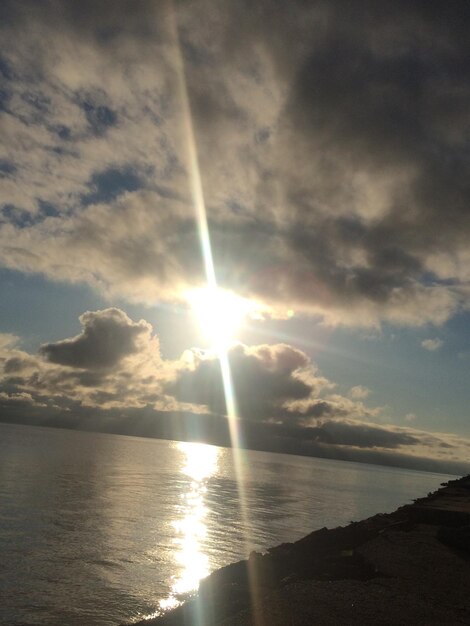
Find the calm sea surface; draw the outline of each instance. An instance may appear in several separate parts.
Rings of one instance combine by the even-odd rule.
[[[174,605],[182,595],[197,588],[198,580],[214,569],[244,557],[253,549],[260,551],[282,542],[295,540],[322,526],[333,527],[377,513],[391,510],[438,487],[448,476],[350,463],[250,451],[241,453],[238,464],[230,450],[205,445],[0,424],[0,623],[12,626],[21,624],[101,626],[129,623]]]

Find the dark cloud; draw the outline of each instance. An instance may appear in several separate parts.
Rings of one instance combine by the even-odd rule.
[[[309,403],[303,411],[302,414],[305,418],[312,418],[316,419],[324,417],[329,417],[337,414],[338,412],[336,407],[329,402],[324,400],[316,400],[313,402]]]
[[[118,364],[123,358],[139,351],[142,340],[148,339],[151,331],[150,325],[142,320],[135,324],[125,313],[118,309],[111,308],[95,312],[87,312],[81,315],[79,319],[84,328],[81,334],[73,338],[41,346],[40,353],[52,363],[86,369],[110,368]]]
[[[53,406],[39,406],[26,397],[12,397],[0,392],[0,413],[2,421],[7,422],[49,426],[175,440],[208,442],[216,445],[231,446],[229,420],[211,415],[179,411],[158,411],[150,407],[121,409],[102,409],[98,407],[88,407],[72,402],[57,403]],[[444,473],[464,474],[469,472],[469,463],[452,455],[439,458],[431,447],[421,451],[419,445],[420,433],[413,433],[417,441],[416,449],[421,453],[416,453],[412,445],[408,446],[409,452],[394,449],[394,445],[387,447],[361,447],[357,445],[337,445],[333,442],[318,441],[309,436],[308,429],[241,420],[237,425],[243,445],[252,449],[280,452],[334,459],[369,463]],[[424,440],[428,443],[428,435],[421,433]],[[390,440],[393,444],[396,440],[392,434]],[[385,440],[386,435],[381,435],[381,441]],[[436,438],[436,446],[440,445]]]
[[[307,428],[303,434],[304,438],[331,444],[345,446],[351,446],[363,448],[380,448],[393,449],[402,446],[412,446],[420,443],[420,436],[415,435],[404,429],[400,430],[381,427],[363,423],[358,423],[343,421],[336,421],[332,420],[323,423],[316,427]]]
[[[301,371],[310,365],[308,357],[302,352],[284,344],[247,347],[239,344],[228,351],[234,393],[237,400],[237,411],[239,416],[257,420],[264,420],[275,417],[286,412],[283,405],[288,401],[305,399],[313,392],[316,381],[313,376],[304,380],[300,375]],[[225,396],[219,360],[214,355],[194,354],[194,361],[186,368],[179,371],[175,380],[168,384],[167,390],[181,401],[205,405],[215,414],[226,414]]]
[[[469,126],[468,106],[470,95],[470,49],[461,24],[470,24],[468,4],[457,1],[447,12],[433,3],[418,8],[410,5],[360,2],[349,8],[330,3],[328,24],[313,45],[310,54],[300,67],[286,110],[288,124],[308,135],[303,154],[312,156],[311,173],[317,181],[308,198],[308,206],[297,205],[298,231],[292,242],[295,254],[307,255],[313,271],[333,293],[346,300],[351,297],[387,302],[398,289],[411,293],[416,282],[424,285],[429,256],[434,252],[462,242],[462,230],[469,232],[467,205],[470,197],[468,149],[453,124]],[[363,203],[367,198],[357,181],[362,172],[377,180],[391,179],[391,189],[386,189],[387,208],[381,212],[371,207],[373,219],[368,219],[366,207],[357,206],[363,193]],[[334,254],[350,252],[355,249],[362,250],[362,266],[352,263],[343,268],[332,262]],[[350,214],[359,213],[348,225],[339,214],[349,210]],[[325,218],[315,208],[326,202],[330,214]],[[339,192],[331,194],[330,187],[336,182]],[[315,228],[305,229],[306,222]],[[323,243],[319,251],[318,236]]]
[[[307,426],[325,419],[374,418],[380,413],[380,409],[367,407],[361,402],[330,392],[334,385],[327,379],[321,376],[307,354],[286,344],[247,346],[239,344],[230,349],[227,354],[231,375],[231,386],[236,402],[237,415],[243,419]],[[194,350],[189,357],[181,361],[172,379],[166,382],[165,390],[182,402],[206,406],[213,413],[223,415],[227,414],[223,381],[219,360],[213,353],[203,353]]]
[[[147,405],[164,406],[168,410],[176,406],[176,400],[165,397],[162,391],[163,382],[173,371],[171,363],[167,364],[167,372],[160,357],[158,340],[152,333],[151,325],[143,321],[133,323],[123,311],[114,308],[103,311],[89,312],[80,317],[85,329],[80,336],[42,347],[38,355],[31,355],[10,345],[14,338],[0,336],[0,393],[6,395],[4,399],[27,396],[31,398],[31,407],[45,407],[52,412],[61,411],[71,412],[84,407],[93,407],[97,409],[142,407]]]
[[[247,60],[242,51],[262,46],[275,65],[280,82],[285,80],[287,97],[279,117],[265,168],[257,170],[261,177],[257,195],[257,214],[250,222],[233,220],[230,234],[212,224],[217,259],[236,284],[248,284],[254,294],[275,302],[288,302],[325,314],[334,321],[373,322],[383,318],[402,323],[442,322],[460,306],[466,295],[459,289],[468,279],[452,253],[463,260],[470,230],[467,207],[470,197],[468,147],[464,139],[470,127],[470,48],[464,33],[470,23],[468,3],[454,2],[449,10],[435,3],[357,2],[347,8],[340,2],[291,3],[283,8],[270,1],[257,3],[257,10],[244,19],[232,4],[226,23],[226,38],[222,56],[226,62]],[[277,212],[265,209],[276,187]],[[249,280],[236,282],[237,275],[247,276]],[[243,259],[238,253],[243,240]]]
[[[157,19],[163,9],[151,0],[115,0],[112,11],[105,0],[84,0],[78,5],[72,0],[52,0],[38,4],[35,0],[26,0],[20,8],[13,0],[5,0],[0,7],[0,17],[10,28],[21,25],[26,21],[32,23],[47,23],[52,31],[62,27],[88,38],[96,38],[104,44],[115,37],[125,33],[134,37],[143,37],[155,34],[156,26],[152,21],[152,17]]]
[[[175,300],[204,279],[197,229],[189,191],[187,150],[180,78],[186,80],[218,280],[225,286],[269,304],[273,315],[285,315],[287,309],[323,316],[328,322],[357,325],[442,323],[468,303],[470,85],[470,5],[466,0],[444,3],[433,0],[280,2],[274,0],[174,3],[174,22],[165,3],[148,1],[60,0],[44,2],[4,0],[0,5],[0,27],[4,43],[1,61],[0,111],[7,156],[0,164],[3,203],[0,224],[0,261],[4,266],[72,282],[86,281],[112,295],[140,301]],[[43,346],[38,357],[11,348],[4,353],[0,394],[2,414],[17,419],[51,419],[54,424],[174,438],[203,438],[225,445],[230,445],[219,362],[210,355],[194,354],[192,361],[162,362],[148,323],[131,321],[122,310],[112,309],[82,315],[82,334]],[[457,460],[455,439],[369,423],[379,413],[360,402],[368,394],[359,388],[347,398],[333,394],[304,353],[287,345],[236,347],[229,354],[241,431],[248,447],[418,467],[443,450],[449,463]],[[186,75],[178,75],[178,38]]]
[[[18,373],[26,370],[30,367],[35,365],[34,359],[28,356],[13,356],[6,359],[3,367],[5,374],[9,375]]]
[[[84,313],[80,318],[85,330],[79,336],[43,346],[38,357],[18,349],[12,336],[0,336],[0,416],[3,421],[36,424],[182,440],[203,441],[225,446],[232,446],[224,398],[219,362],[213,355],[196,352],[185,353],[179,361],[164,361],[159,355],[157,339],[146,321],[134,322],[120,309]],[[440,433],[432,434],[409,428],[375,424],[371,421],[379,414],[378,409],[367,407],[360,401],[366,394],[365,389],[355,389],[359,399],[332,393],[332,383],[320,375],[305,353],[286,344],[251,346],[236,345],[228,353],[237,408],[236,427],[242,446],[255,449],[451,472],[462,468],[468,442],[459,436]]]
[[[358,1],[354,3],[259,0],[253,4],[229,0],[219,5],[202,1],[176,4],[175,11],[218,275],[223,285],[264,301],[280,316],[289,308],[323,316],[331,323],[374,326],[382,320],[403,324],[443,323],[468,300],[468,267],[470,179],[467,138],[470,128],[470,48],[466,34],[470,23],[469,3]],[[182,95],[177,83],[177,42],[166,2],[110,3],[82,2],[2,3],[3,31],[8,42],[2,63],[10,109],[7,137],[16,171],[9,171],[5,205],[17,208],[6,212],[0,230],[4,265],[68,280],[84,280],[104,286],[107,292],[144,300],[180,299],[184,290],[201,280],[200,254],[187,176],[186,139],[181,133]],[[37,212],[37,198],[60,210],[42,222],[28,215]],[[28,149],[17,139],[25,132],[34,139]],[[82,204],[103,203],[99,210]],[[23,32],[33,32],[32,39],[24,40]]]

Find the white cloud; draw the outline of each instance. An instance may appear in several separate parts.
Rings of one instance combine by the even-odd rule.
[[[0,349],[9,348],[10,348],[14,346],[19,342],[19,337],[13,334],[9,333],[0,333]]]
[[[429,351],[436,351],[440,349],[443,345],[444,343],[441,339],[437,338],[431,339],[433,338],[429,338],[429,339],[424,340],[421,342],[421,346],[425,349]]]
[[[363,399],[367,398],[370,394],[370,389],[361,385],[356,385],[358,386],[354,386],[350,389],[349,394],[353,399]]]
[[[146,349],[151,340],[152,326],[143,320],[135,323],[122,311],[116,308],[109,309],[93,312],[85,312],[78,318],[83,328],[81,334],[69,339],[42,345],[39,352],[50,362],[71,367],[91,370],[116,367],[125,358]],[[158,343],[154,348],[158,351]]]
[[[187,350],[179,360],[169,361],[161,358],[158,338],[145,320],[133,321],[119,308],[84,313],[80,318],[83,328],[80,335],[44,345],[38,356],[19,349],[9,341],[0,345],[0,408],[7,419],[21,422],[54,424],[147,435],[176,438],[187,432],[202,432],[215,443],[227,444],[228,431],[219,362],[213,354]],[[324,377],[304,352],[286,344],[236,345],[228,353],[240,427],[249,445],[262,448],[375,462],[386,462],[391,452],[413,467],[439,460],[451,463],[464,460],[470,442],[456,435],[426,432],[373,421],[384,413],[382,408],[367,406],[361,399],[332,394],[333,383]],[[364,388],[359,385],[355,388],[364,397]],[[405,420],[415,419],[410,413]]]
[[[339,3],[318,1],[309,6],[272,7],[270,0],[259,0],[260,11],[248,18],[239,2],[179,4],[177,18],[214,254],[222,285],[269,304],[274,315],[284,316],[287,309],[322,317],[326,323],[379,328],[382,321],[405,325],[442,324],[468,303],[468,160],[462,139],[470,125],[466,112],[470,96],[464,76],[452,70],[467,45],[459,39],[459,6],[451,7],[453,18],[441,19],[432,11],[427,15],[400,4],[383,17],[360,2],[353,17]],[[43,2],[40,9],[5,0],[10,19],[1,22],[6,72],[4,110],[0,112],[7,170],[1,179],[3,212],[0,218],[1,265],[70,282],[85,281],[108,293],[139,301],[174,300],[202,279],[199,244],[188,180],[187,141],[177,69],[176,41],[165,3],[140,2],[131,10],[111,11],[105,1],[70,3]],[[111,171],[131,172],[139,179],[139,189],[101,189],[101,199],[92,200],[99,176]],[[416,68],[416,82],[407,80],[410,63]],[[416,50],[431,62],[416,65]],[[422,88],[421,111],[413,89]],[[321,38],[316,36],[321,24],[329,24]]]

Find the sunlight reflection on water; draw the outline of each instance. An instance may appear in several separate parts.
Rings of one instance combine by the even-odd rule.
[[[184,463],[181,472],[191,479],[189,490],[182,495],[181,517],[172,522],[176,533],[175,543],[177,547],[176,560],[180,567],[178,574],[173,578],[170,595],[159,603],[160,609],[167,610],[178,605],[182,596],[197,590],[200,580],[210,574],[208,556],[202,551],[201,544],[207,533],[205,521],[207,510],[204,497],[207,490],[206,485],[207,479],[216,472],[220,449],[205,444],[180,442],[176,448],[185,454]]]
[[[240,493],[232,450],[207,445],[0,424],[0,552],[2,556],[2,574],[0,578],[0,623],[15,626],[33,624],[43,626],[116,626],[154,617],[196,591],[201,578],[218,568],[248,557],[250,550],[263,551],[274,545],[297,540],[315,528],[342,524],[392,509],[434,489],[449,477],[360,464],[249,451],[242,453],[244,488],[251,523],[248,528],[241,513]]]

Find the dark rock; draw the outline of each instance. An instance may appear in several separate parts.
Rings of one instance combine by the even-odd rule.
[[[470,624],[470,570],[467,557],[470,550],[470,477],[447,482],[440,490],[390,514],[379,514],[365,520],[329,530],[323,527],[294,543],[288,543],[272,548],[265,554],[251,552],[249,559],[229,565],[213,573],[201,582],[198,596],[165,616],[143,622],[141,626],[200,626],[201,610],[204,617],[204,626],[261,624],[270,626],[289,623],[318,625],[344,623],[345,610],[350,625],[383,624]],[[308,588],[316,591],[307,595],[309,604],[301,607],[292,604],[289,598],[301,597]],[[353,612],[347,610],[348,594],[354,589]],[[334,589],[343,589],[346,595],[338,594]],[[456,578],[451,585],[449,572]],[[443,577],[438,576],[442,567]],[[269,617],[261,618],[265,612]]]
[[[459,527],[449,527],[441,526],[437,533],[437,538],[443,543],[449,546],[465,553],[470,554],[470,525]]]

